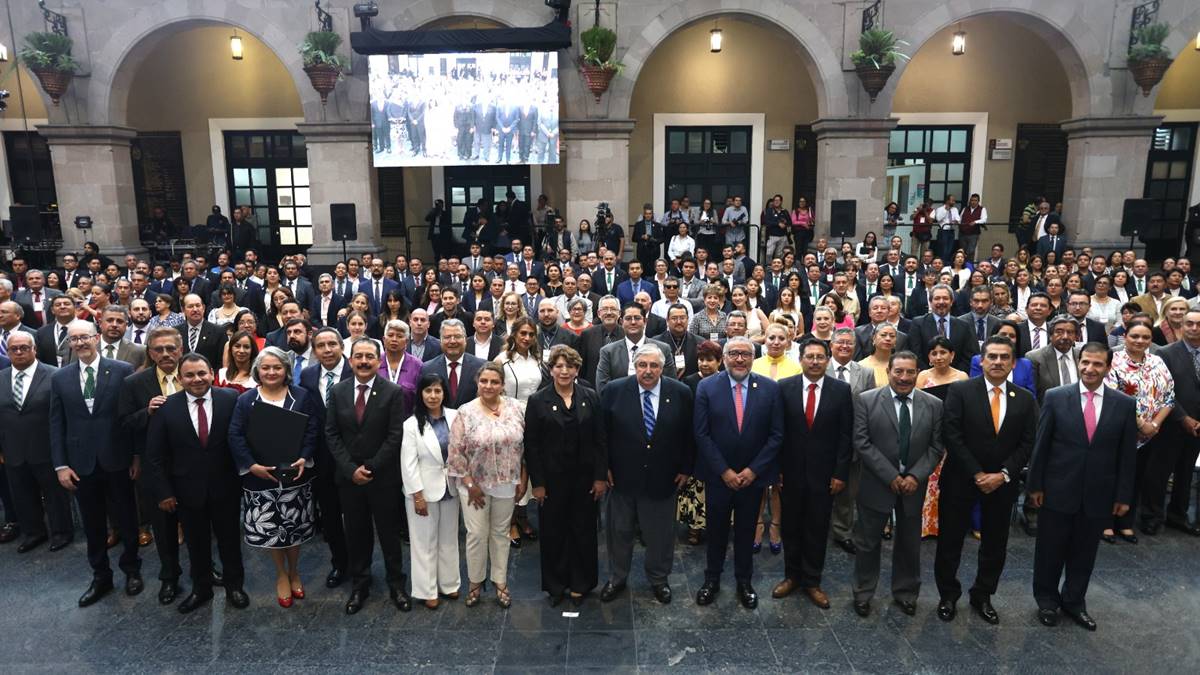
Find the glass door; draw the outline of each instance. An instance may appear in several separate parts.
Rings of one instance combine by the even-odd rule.
[[[231,207],[248,206],[251,210],[261,244],[285,247],[293,251],[312,245],[312,213],[306,147],[303,136],[294,131],[225,131],[226,159]]]

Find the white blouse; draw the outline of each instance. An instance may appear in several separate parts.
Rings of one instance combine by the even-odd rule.
[[[527,401],[540,387],[542,378],[540,361],[530,355],[524,355],[514,352],[513,359],[509,359],[506,353],[501,353],[496,360],[502,367],[505,373],[504,386],[506,396],[522,402]]]

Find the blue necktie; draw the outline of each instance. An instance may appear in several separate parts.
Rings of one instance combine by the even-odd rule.
[[[651,401],[651,391],[643,391],[643,399],[642,408],[647,439],[652,438],[655,425],[654,409]]]
[[[977,321],[977,340],[981,343],[986,340],[985,333],[986,332],[985,325],[986,327],[985,319],[979,318]]]
[[[293,372],[293,384],[299,386],[301,378],[301,373],[303,369],[305,360],[304,357],[297,355]]]

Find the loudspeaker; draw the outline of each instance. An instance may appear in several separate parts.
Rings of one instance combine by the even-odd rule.
[[[1154,199],[1126,199],[1124,203],[1120,231],[1121,237],[1133,237],[1142,232],[1151,222],[1153,215]]]
[[[42,239],[43,237],[40,214],[38,206],[24,206],[10,205],[11,237],[15,243],[26,243]]]
[[[831,200],[830,213],[831,238],[849,238],[853,239],[856,235],[856,200]]]
[[[352,203],[332,203],[330,206],[332,238],[335,241],[357,241],[356,216],[356,205]]]

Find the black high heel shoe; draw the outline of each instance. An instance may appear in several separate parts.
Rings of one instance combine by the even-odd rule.
[[[1116,538],[1115,534],[1111,533],[1102,533],[1101,539],[1106,543],[1111,544],[1116,544]]]

